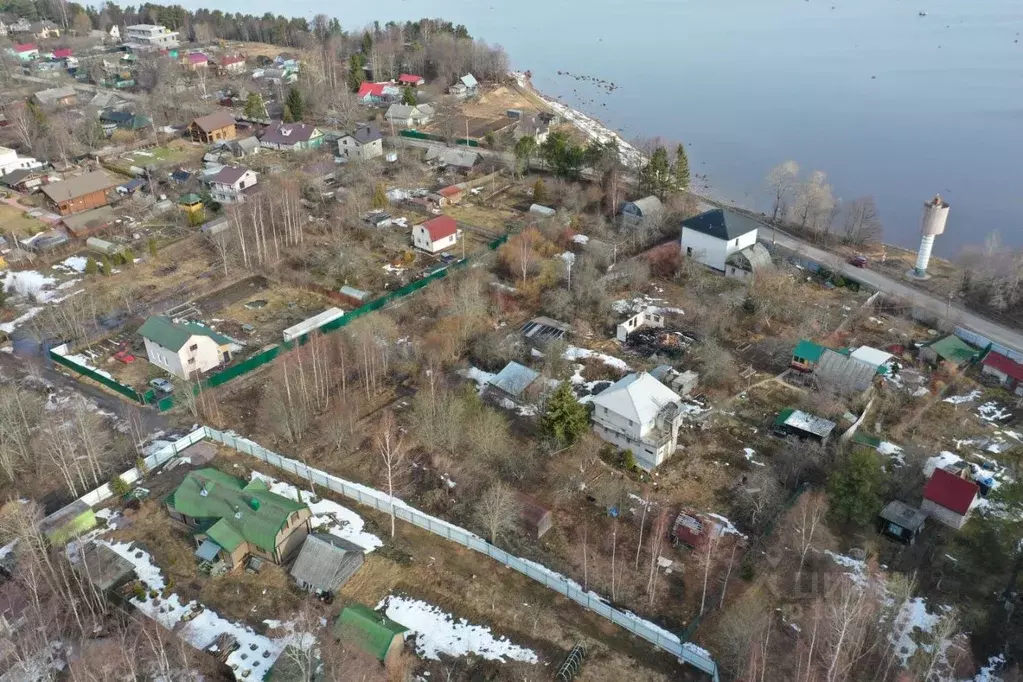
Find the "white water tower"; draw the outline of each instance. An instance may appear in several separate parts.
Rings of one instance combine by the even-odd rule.
[[[925,203],[922,221],[922,237],[918,252],[918,256],[915,267],[911,272],[912,276],[922,279],[928,278],[926,270],[930,259],[935,237],[944,233],[949,211],[949,204],[942,199],[938,194],[933,199]]]

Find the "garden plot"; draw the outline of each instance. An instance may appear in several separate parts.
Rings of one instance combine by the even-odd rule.
[[[162,572],[148,553],[127,543],[96,540],[130,562],[134,567],[139,580],[145,586],[145,595],[132,597],[129,602],[138,610],[164,627],[175,632],[179,637],[197,649],[217,652],[217,640],[223,633],[232,636],[239,646],[227,657],[226,662],[233,671],[236,679],[261,679],[288,645],[294,640],[293,636],[275,639],[258,634],[251,628],[226,619],[194,600],[183,604],[177,594],[168,591]]]
[[[417,654],[426,659],[440,660],[440,654],[457,657],[473,654],[487,660],[504,662],[510,660],[537,663],[538,657],[532,650],[514,644],[504,637],[495,637],[488,626],[470,624],[466,619],[457,619],[451,614],[427,602],[398,595],[392,595],[385,598],[376,608],[383,611],[388,618],[408,628],[415,636]]]
[[[250,295],[221,309],[206,321],[220,332],[256,349],[271,344],[282,343],[282,331],[338,304],[323,297],[297,288],[275,284],[268,289],[255,291]]]

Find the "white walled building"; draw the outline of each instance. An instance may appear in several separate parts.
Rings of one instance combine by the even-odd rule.
[[[432,253],[436,253],[456,245],[459,237],[459,232],[456,221],[448,216],[440,216],[414,226],[412,234],[413,244],[416,248]]]
[[[0,177],[16,170],[30,170],[40,168],[45,164],[32,157],[19,156],[15,150],[6,147],[0,146]]]
[[[134,44],[153,49],[173,48],[179,45],[178,32],[169,30],[165,25],[140,24],[125,27],[125,41],[130,44]]]
[[[751,219],[728,210],[715,209],[690,218],[682,222],[681,238],[681,254],[695,259],[699,262],[722,272],[726,272],[726,262],[730,256],[756,244],[759,224]]]
[[[254,187],[258,181],[258,174],[250,169],[226,166],[216,174],[208,178],[212,198],[222,204],[244,203],[244,190]]]
[[[673,454],[677,446],[679,429],[684,415],[680,397],[651,375],[644,372],[626,376],[602,392],[593,399],[594,410],[592,416],[594,431],[600,438],[623,450],[630,450],[633,454],[637,465],[649,472]]]
[[[375,126],[366,125],[357,127],[352,133],[346,134],[338,139],[338,155],[346,159],[354,159],[369,160],[383,155],[382,134]]]
[[[150,316],[138,330],[144,341],[149,361],[155,365],[176,376],[186,379],[197,373],[201,374],[229,361],[233,341],[209,328],[193,322],[176,322],[165,316]]]

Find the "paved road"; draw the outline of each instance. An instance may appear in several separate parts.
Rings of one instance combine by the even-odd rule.
[[[779,231],[775,236],[772,226],[766,225],[761,234],[761,241],[775,241],[778,245],[831,268],[837,268],[842,274],[884,293],[900,297],[911,302],[914,306],[933,314],[939,319],[976,332],[1001,345],[1023,352],[1023,333],[973,313],[941,297],[920,290],[907,283],[896,280],[877,272],[852,266],[834,254],[815,247],[797,238]]]

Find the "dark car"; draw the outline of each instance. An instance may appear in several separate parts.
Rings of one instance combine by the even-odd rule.
[[[852,265],[859,268],[866,268],[868,263],[868,259],[862,255],[858,255],[847,261]]]

